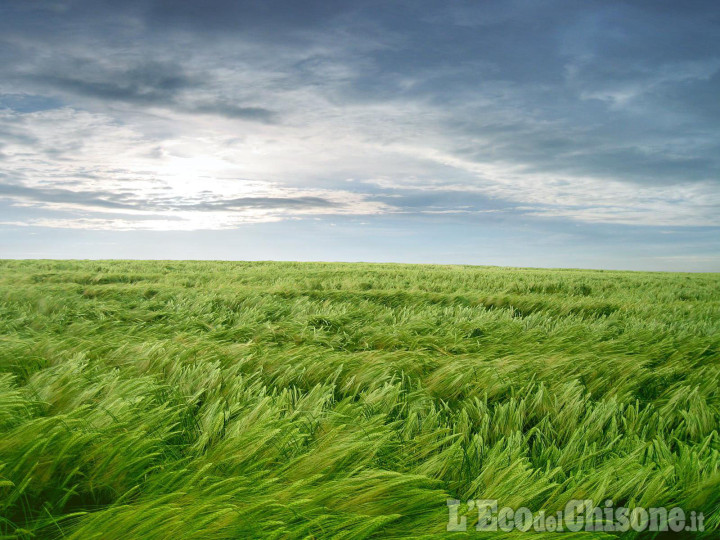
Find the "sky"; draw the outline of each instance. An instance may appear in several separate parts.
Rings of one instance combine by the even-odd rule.
[[[649,0],[302,1],[170,0],[7,0],[0,2],[0,258],[93,258],[368,261],[679,271],[720,271],[720,6],[717,2]]]

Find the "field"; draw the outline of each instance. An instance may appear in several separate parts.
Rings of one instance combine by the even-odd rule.
[[[679,507],[704,513],[705,538],[720,534],[720,274],[678,274],[445,266],[295,263],[0,261],[0,536],[12,538],[378,538],[447,535],[452,538],[524,537],[532,533],[476,533],[468,511],[468,532],[448,533],[448,499],[497,499],[499,505],[555,512],[574,499],[612,500],[616,506]],[[583,532],[560,537],[609,538],[618,533]]]

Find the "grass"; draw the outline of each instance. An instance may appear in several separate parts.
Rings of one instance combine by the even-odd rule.
[[[720,275],[569,270],[530,270],[452,266],[287,263],[0,261],[0,536],[7,538],[298,538],[429,537],[445,534],[448,519],[447,499],[489,498],[507,506],[557,511],[572,499],[613,500],[616,506],[676,506],[705,513],[705,537],[720,536]],[[610,538],[610,533],[584,532],[572,537]],[[470,528],[467,537],[484,537]]]

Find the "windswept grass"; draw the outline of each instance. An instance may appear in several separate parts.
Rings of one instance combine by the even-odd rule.
[[[706,538],[720,534],[720,275],[667,274],[395,265],[190,262],[91,262],[1,261],[0,266],[0,536],[11,538],[301,538],[426,537],[444,534],[448,518],[446,499],[497,498],[501,505],[558,511],[571,499],[613,500],[616,506],[676,506],[705,513]],[[611,537],[600,533],[579,533],[577,537]],[[466,536],[484,537],[471,529]]]

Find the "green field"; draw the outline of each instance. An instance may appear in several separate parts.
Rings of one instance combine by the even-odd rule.
[[[720,535],[720,274],[679,274],[416,265],[291,263],[0,261],[0,536],[12,538],[375,538],[436,536],[501,538],[504,533],[448,533],[448,499],[497,499],[500,505],[556,512],[573,499],[613,500],[616,506],[679,507],[704,513],[705,537]],[[612,537],[611,533],[583,532],[571,537]]]

